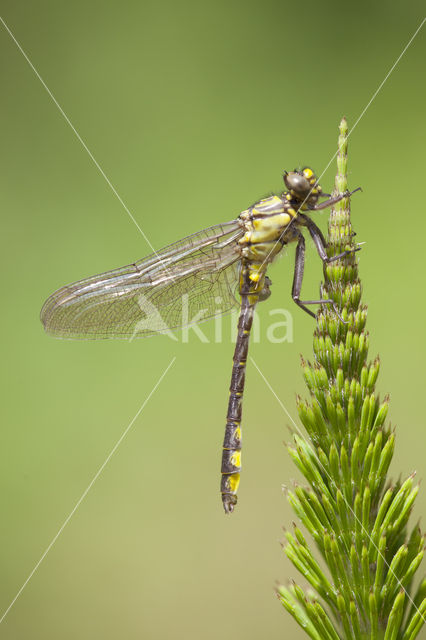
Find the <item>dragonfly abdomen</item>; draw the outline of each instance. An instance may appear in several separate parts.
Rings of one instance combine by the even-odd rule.
[[[223,445],[221,489],[223,505],[226,513],[231,513],[237,501],[237,492],[240,479],[241,463],[241,430],[242,404],[245,381],[246,364],[248,355],[249,341],[255,307],[258,301],[264,285],[264,276],[260,283],[254,283],[249,279],[250,268],[245,267],[242,274],[242,301],[236,345],[234,353],[225,434]]]

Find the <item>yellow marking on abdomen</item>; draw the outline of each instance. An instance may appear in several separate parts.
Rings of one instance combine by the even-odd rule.
[[[237,492],[240,481],[240,473],[236,473],[231,475],[230,475],[227,483],[229,491],[230,492],[235,494]]]
[[[235,451],[230,457],[230,461],[234,467],[236,467],[240,468],[241,466],[241,451]]]

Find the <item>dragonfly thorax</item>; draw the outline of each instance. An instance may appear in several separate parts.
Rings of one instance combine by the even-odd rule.
[[[291,202],[284,193],[282,197],[274,195],[261,200],[245,211],[240,214],[240,221],[246,231],[244,235],[239,241],[242,256],[250,261],[259,262],[265,265],[273,261],[276,256],[288,242],[292,240],[292,234],[288,234],[289,226],[292,220],[297,217],[297,210],[292,206]]]

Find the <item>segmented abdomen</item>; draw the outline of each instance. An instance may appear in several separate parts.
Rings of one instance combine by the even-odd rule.
[[[237,501],[236,495],[240,479],[241,461],[241,429],[242,403],[245,380],[245,374],[248,351],[250,332],[253,320],[253,315],[257,300],[255,302],[253,296],[243,296],[238,328],[237,340],[234,354],[225,435],[223,444],[221,489],[223,505],[226,513],[232,512]]]

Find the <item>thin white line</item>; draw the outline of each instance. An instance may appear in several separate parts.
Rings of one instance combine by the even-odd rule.
[[[252,357],[250,359],[267,386],[277,400],[279,404],[291,421],[302,438],[305,440],[305,436],[282,402]],[[376,550],[383,560],[388,569],[391,570],[390,565],[373,540],[370,534],[356,515],[354,510],[343,495],[342,492],[343,499],[345,504],[352,514]],[[425,619],[405,588],[402,583],[393,570],[392,571],[393,575],[399,585],[404,591],[408,599],[425,623],[426,619]],[[317,463],[325,473],[332,485],[337,486],[334,480],[317,456],[313,449]],[[313,446],[314,444],[308,433],[308,439]]]
[[[260,369],[252,356],[250,356],[250,360],[255,367],[267,386],[274,396],[295,427],[299,432],[302,437],[304,437],[303,433],[302,433],[297,424],[280,399]]]
[[[131,421],[98,470],[81,496],[44,552],[23,584],[3,614],[0,619],[1,624],[43,561],[71,519],[110,460],[133,425],[156,390],[175,361],[177,357],[174,357],[166,368],[149,394]]]
[[[400,55],[397,59],[372,97],[356,121],[353,127],[349,130],[348,134],[348,138],[352,133],[363,116],[379,92],[403,56],[422,27],[426,20],[426,17],[425,17],[403,50]]]
[[[6,30],[33,71],[58,109],[65,120],[70,127],[81,144],[105,180],[120,203],[143,237],[153,252],[156,253],[153,246],[128,208],[107,176],[99,164],[86,144],[81,137],[64,111],[27,55],[1,16],[0,15],[0,20]]]
[[[380,84],[367,104],[364,108],[353,126],[348,132],[347,139],[349,138],[368,109],[378,94],[393,71],[415,38],[425,22],[426,18],[424,18],[392,66],[381,83]],[[325,173],[339,152],[339,148],[334,154],[317,180],[319,181]]]
[[[347,139],[348,139],[376,97],[391,74],[415,38],[425,22],[426,18],[424,18],[390,69],[359,116],[354,125],[348,132]],[[294,217],[283,231],[278,239],[262,263],[261,268],[263,267],[269,257],[283,237],[295,218]],[[318,177],[317,182],[319,182],[339,152],[338,148],[329,161],[325,168]],[[308,199],[315,185],[314,185],[299,207],[299,211]]]

